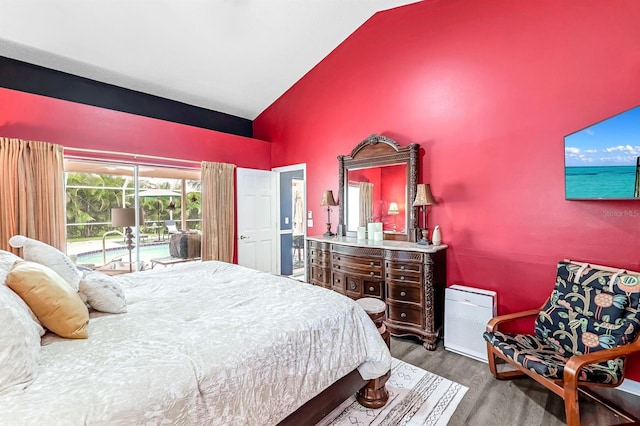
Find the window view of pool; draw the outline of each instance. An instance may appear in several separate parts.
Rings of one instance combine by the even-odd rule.
[[[156,244],[154,245],[146,245],[140,246],[140,259],[148,263],[151,259],[165,257],[169,256],[169,244]],[[102,250],[79,254],[77,254],[77,264],[88,264],[101,265],[104,263]],[[119,258],[123,261],[128,261],[129,251],[125,248],[110,248],[106,250],[106,263]],[[136,261],[136,247],[132,251],[132,260]]]

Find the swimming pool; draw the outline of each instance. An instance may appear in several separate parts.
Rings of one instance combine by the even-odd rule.
[[[140,256],[142,261],[149,262],[151,259],[165,257],[169,256],[169,246],[167,242],[163,244],[140,245]],[[79,254],[77,256],[77,264],[89,264],[100,265],[104,264],[102,250],[98,250]],[[129,251],[123,247],[121,248],[108,248],[106,251],[106,261],[107,263],[121,256],[121,261],[128,261]],[[136,250],[135,247],[132,251],[132,260],[136,261]]]

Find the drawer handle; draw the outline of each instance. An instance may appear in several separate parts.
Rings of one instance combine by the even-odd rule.
[[[405,270],[405,266],[401,266],[400,270],[401,268],[401,270]]]
[[[336,265],[336,269],[340,269],[340,265]]]
[[[350,289],[353,290],[355,290],[357,287],[356,283],[353,281],[351,281],[349,285],[350,285]]]
[[[374,261],[370,262],[370,266],[374,266],[374,262],[372,262]]]
[[[374,287],[369,287],[369,291],[373,292],[375,289]]]
[[[400,278],[401,281],[404,281],[405,279],[404,275],[403,277],[402,275]]]
[[[406,292],[404,291],[402,291],[401,290],[400,295],[404,297],[405,295],[406,297]]]
[[[374,276],[374,272],[372,270],[370,273],[370,276]]]
[[[400,316],[403,318],[404,318],[408,315],[404,312],[402,312]]]

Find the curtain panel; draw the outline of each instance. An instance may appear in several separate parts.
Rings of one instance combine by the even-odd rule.
[[[201,166],[202,227],[202,260],[217,260],[229,262],[233,262],[235,238],[235,204],[234,171],[236,166],[232,164],[209,162],[204,161]]]
[[[64,171],[63,166],[63,148],[59,145],[48,143],[0,137],[0,186],[2,193],[0,200],[0,249],[19,253],[10,247],[8,241],[13,235],[19,234],[42,241],[66,252]]]
[[[359,227],[366,227],[368,223],[372,221],[373,217],[373,184],[368,182],[360,182],[359,187]]]

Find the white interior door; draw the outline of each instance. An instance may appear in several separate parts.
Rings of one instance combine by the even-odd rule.
[[[237,239],[238,255],[238,264],[247,267],[270,273],[277,274],[277,234],[278,224],[276,198],[277,173],[269,171],[237,168],[237,217],[238,235]]]

